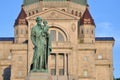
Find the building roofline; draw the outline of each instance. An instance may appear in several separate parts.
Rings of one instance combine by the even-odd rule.
[[[0,41],[14,41],[14,37],[0,37]]]
[[[95,37],[95,41],[114,41],[116,40],[112,37]]]
[[[86,25],[86,24],[90,25],[94,25],[95,27],[95,23],[94,20],[91,15],[87,6],[86,9],[84,13],[83,14],[83,15],[80,20],[80,25]]]
[[[52,1],[56,2],[54,1],[59,2],[71,2],[76,3],[82,5],[86,5],[84,6],[88,5],[88,4],[87,0],[34,0],[28,1],[30,0],[24,0],[23,3],[24,6],[30,5],[38,2],[52,2]]]

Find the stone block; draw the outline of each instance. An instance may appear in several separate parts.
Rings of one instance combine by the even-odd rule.
[[[49,73],[37,72],[30,72],[25,80],[52,80],[52,78],[50,74]]]

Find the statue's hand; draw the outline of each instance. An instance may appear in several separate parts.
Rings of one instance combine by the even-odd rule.
[[[37,47],[37,44],[34,44],[35,48]]]

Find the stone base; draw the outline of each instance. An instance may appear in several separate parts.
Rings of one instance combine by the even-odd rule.
[[[26,80],[52,80],[52,78],[50,74],[49,73],[37,72],[30,72],[27,77]]]

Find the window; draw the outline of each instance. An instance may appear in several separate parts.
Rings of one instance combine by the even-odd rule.
[[[84,56],[84,61],[88,61],[88,56]]]
[[[66,36],[64,32],[58,29],[52,28],[50,28],[50,31],[51,41],[56,42],[62,42],[66,41]]]
[[[56,58],[55,54],[51,54],[51,60],[55,60],[55,56]]]
[[[81,17],[81,11],[79,14],[79,17]]]
[[[92,43],[94,43],[94,40],[92,40]]]
[[[62,9],[62,11],[65,11],[65,9]]]
[[[76,17],[78,15],[78,11],[76,11],[75,13]]]
[[[92,35],[94,33],[93,29],[92,31]]]
[[[54,66],[55,69],[55,64],[56,64],[56,54],[55,53],[52,53],[50,54],[51,60],[50,60],[52,66]],[[52,68],[53,68],[53,67]]]
[[[51,69],[51,75],[56,75],[56,70],[55,69]]]
[[[20,61],[24,60],[22,58],[22,56],[19,56],[18,60],[19,58],[19,62]]]
[[[72,9],[71,14],[74,14],[74,11]]]
[[[58,42],[63,42],[64,40],[64,39],[63,35],[59,32],[58,33]]]
[[[20,71],[19,70],[18,77],[22,77],[22,72]]]
[[[65,55],[63,55],[61,52],[59,56],[62,61],[64,56]]]
[[[59,75],[64,75],[64,69],[59,69]]]
[[[103,59],[103,58],[102,54],[99,54],[98,57],[98,59]]]
[[[50,33],[51,39],[52,41],[56,41],[56,31],[55,30],[51,30]]]
[[[10,56],[9,54],[8,59],[11,60],[12,58],[11,54]]]
[[[88,77],[88,70],[84,70],[83,73],[84,77]]]
[[[32,14],[34,14],[34,11],[32,11]]]
[[[29,16],[31,16],[31,13],[29,13]]]
[[[83,30],[81,32],[83,35]]]
[[[38,10],[36,10],[36,13],[38,13]]]

